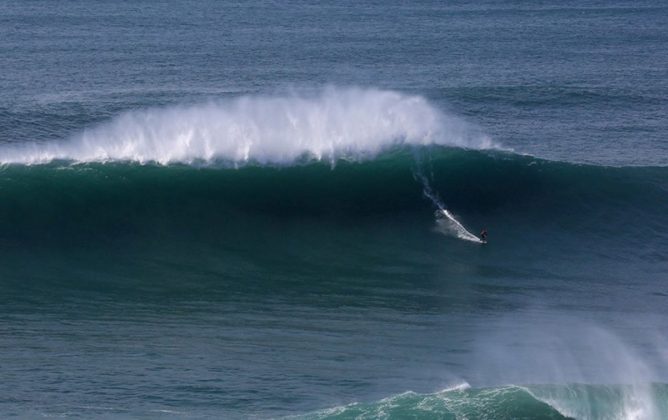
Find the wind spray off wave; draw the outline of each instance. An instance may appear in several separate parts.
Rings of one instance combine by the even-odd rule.
[[[446,114],[432,105],[423,97],[373,89],[341,89],[331,87],[312,95],[246,96],[203,104],[126,112],[108,122],[84,131],[72,138],[58,142],[13,145],[0,147],[0,164],[37,164],[60,160],[79,162],[99,162],[116,161],[168,163],[201,163],[222,162],[237,166],[249,163],[280,165],[289,165],[302,159],[329,160],[333,162],[338,159],[365,160],[394,147],[433,144],[472,148],[487,148],[493,146],[490,140],[460,119]]]

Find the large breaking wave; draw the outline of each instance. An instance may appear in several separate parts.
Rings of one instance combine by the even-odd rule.
[[[275,96],[247,96],[198,105],[132,111],[63,141],[0,146],[0,193],[0,218],[5,227],[0,238],[28,239],[90,237],[113,237],[123,232],[143,232],[147,229],[201,232],[221,223],[222,213],[235,212],[235,217],[250,217],[259,213],[298,219],[305,215],[336,218],[373,218],[380,214],[413,213],[416,220],[432,219],[436,207],[460,218],[462,225],[470,228],[496,224],[506,226],[515,234],[553,223],[576,230],[594,227],[607,241],[640,244],[639,249],[661,236],[666,210],[666,168],[612,168],[554,162],[498,151],[470,150],[495,147],[491,140],[471,125],[438,109],[423,97],[382,90],[327,88],[316,93]],[[638,234],[632,238],[622,237],[618,231],[632,219],[649,221],[635,226]]]
[[[168,163],[228,163],[236,166],[249,163],[287,165],[302,159],[330,160],[345,159],[362,160],[374,157],[379,153],[400,145],[445,145],[474,148],[487,148],[492,146],[491,140],[469,124],[436,108],[423,97],[382,90],[330,87],[313,94],[299,94],[268,96],[247,96],[195,105],[150,109],[126,112],[106,123],[83,131],[72,138],[57,142],[20,144],[0,148],[0,163],[34,164],[60,160],[79,162],[96,162],[119,161]]]
[[[668,172],[663,168],[611,168],[552,162],[503,152],[466,150],[437,146],[400,147],[363,162],[337,161],[333,168],[329,162],[314,162],[285,166],[246,165],[238,169],[175,164],[166,166],[131,163],[106,163],[27,165],[10,165],[0,169],[0,215],[4,228],[0,237],[33,238],[72,238],[74,232],[86,232],[95,237],[112,237],[124,232],[142,232],[151,226],[159,231],[198,232],[233,218],[222,216],[230,211],[245,219],[260,214],[277,216],[282,220],[295,220],[307,217],[338,219],[373,219],[381,215],[413,214],[414,220],[434,221],[434,204],[424,197],[424,187],[415,166],[420,165],[435,194],[447,203],[449,212],[458,217],[463,225],[472,229],[485,225],[508,229],[507,235],[547,228],[594,232],[610,245],[614,243],[633,244],[637,249],[660,246],[667,208],[666,191]],[[644,220],[631,231],[622,229],[634,220]]]

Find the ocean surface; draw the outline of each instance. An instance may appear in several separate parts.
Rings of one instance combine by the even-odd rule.
[[[138,0],[0,1],[0,418],[208,419],[667,419],[668,413],[668,5],[662,1],[290,1]],[[486,244],[477,238],[483,228],[490,233]]]

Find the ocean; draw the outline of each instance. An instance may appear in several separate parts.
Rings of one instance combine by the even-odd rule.
[[[206,419],[668,419],[668,30],[668,5],[659,1],[383,1],[349,2],[169,0],[0,1],[0,418]]]

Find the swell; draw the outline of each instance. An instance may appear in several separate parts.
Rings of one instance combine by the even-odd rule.
[[[510,386],[492,388],[472,389],[466,385],[456,387],[432,394],[421,394],[409,392],[389,397],[374,403],[356,403],[300,416],[305,419],[401,418],[436,418],[453,420],[468,418],[521,418],[544,419],[568,419],[554,408],[530,394],[524,387]]]
[[[323,410],[295,417],[305,419],[404,418],[434,418],[447,419],[482,418],[562,419],[570,419],[574,418],[591,420],[604,419],[631,419],[638,418],[655,419],[664,418],[668,412],[668,406],[665,402],[668,395],[668,387],[664,384],[648,384],[642,394],[630,386],[620,385],[590,385],[578,384],[523,386],[510,385],[486,388],[472,388],[466,384],[431,394],[421,394],[410,392],[392,396],[373,403],[355,403]]]
[[[248,165],[240,168],[182,165],[141,165],[132,163],[84,164],[55,163],[35,166],[11,165],[0,170],[0,218],[4,227],[0,237],[48,237],[107,232],[113,235],[125,232],[140,233],[148,227],[202,229],[229,219],[259,215],[295,220],[303,217],[359,219],[370,220],[380,215],[412,214],[419,220],[433,219],[433,204],[425,198],[422,177],[452,212],[505,223],[546,224],[556,226],[591,226],[601,232],[630,223],[641,224],[650,230],[659,230],[666,222],[668,211],[668,172],[667,168],[633,167],[623,168],[577,165],[547,161],[503,152],[466,150],[436,146],[400,147],[364,162],[339,160],[334,163],[308,160],[292,166]]]
[[[585,105],[600,106],[604,104],[609,107],[622,108],[628,109],[630,105],[639,104],[646,106],[660,106],[665,104],[665,98],[650,89],[644,90],[606,87],[558,86],[533,86],[495,86],[471,87],[452,89],[449,93],[471,101],[483,101],[488,104],[497,104],[506,105],[510,103],[516,106],[537,107],[544,106],[556,108],[566,106],[581,106]]]

